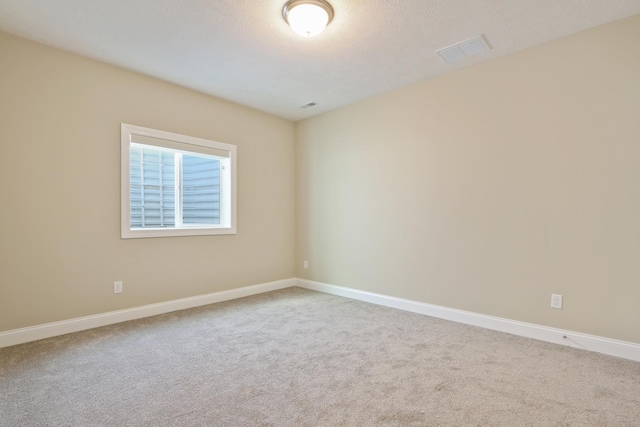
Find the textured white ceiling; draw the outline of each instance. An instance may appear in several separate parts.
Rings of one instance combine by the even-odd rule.
[[[335,19],[320,36],[308,39],[297,36],[282,19],[281,11],[286,0],[0,0],[0,30],[162,79],[292,120],[305,118],[456,69],[501,56],[598,25],[640,13],[640,0],[330,0],[335,12]],[[446,64],[433,51],[483,33],[493,48],[489,53],[462,60],[459,64]],[[299,105],[316,101],[317,106],[302,110]]]

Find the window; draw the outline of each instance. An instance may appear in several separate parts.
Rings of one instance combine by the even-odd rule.
[[[125,124],[121,125],[122,222],[121,237],[126,238],[227,234],[236,234],[235,208],[236,202],[235,192],[236,146],[208,140]]]

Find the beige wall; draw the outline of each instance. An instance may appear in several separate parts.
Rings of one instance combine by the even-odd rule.
[[[297,275],[304,278],[476,312],[640,343],[640,49],[640,15],[424,82],[297,123]],[[564,294],[564,310],[550,309],[550,293]],[[302,259],[309,259],[309,270],[302,269]]]
[[[294,273],[294,123],[131,72],[86,59],[8,35],[0,33],[0,145],[1,242],[0,247],[0,331],[293,277]],[[231,236],[182,237],[120,240],[120,126],[124,122],[238,145],[238,234]],[[124,280],[124,294],[113,295],[114,280]]]
[[[0,145],[1,242],[0,247],[0,331],[287,278],[295,275],[294,256],[299,277],[462,309],[640,343],[640,53],[634,43],[640,39],[640,17],[636,16],[378,97],[297,124],[153,79],[0,33]],[[238,235],[189,237],[120,240],[120,216],[119,124],[123,122],[236,144],[239,152]],[[565,295],[565,308],[559,311],[548,308],[551,292]],[[124,280],[125,293],[113,295],[112,281]],[[310,269],[302,270],[302,259],[309,259]],[[297,208],[297,227],[294,231],[294,200]]]

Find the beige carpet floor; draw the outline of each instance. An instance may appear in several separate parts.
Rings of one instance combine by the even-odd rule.
[[[640,426],[640,363],[459,324],[297,288],[280,291],[0,349],[0,426],[485,426]]]

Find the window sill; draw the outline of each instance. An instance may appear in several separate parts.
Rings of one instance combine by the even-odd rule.
[[[193,236],[224,235],[231,235],[238,234],[234,226],[233,228],[227,227],[215,227],[210,228],[194,228],[172,229],[155,229],[133,230],[122,230],[121,239],[138,238],[172,237]]]

